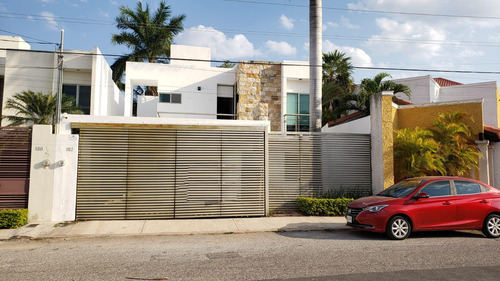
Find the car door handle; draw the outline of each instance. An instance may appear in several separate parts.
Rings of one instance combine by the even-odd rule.
[[[451,205],[452,203],[448,201],[446,201],[442,204],[445,205]]]
[[[484,204],[488,203],[488,200],[482,200],[480,201],[479,202],[479,203],[483,203]]]

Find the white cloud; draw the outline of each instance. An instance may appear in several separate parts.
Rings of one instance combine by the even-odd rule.
[[[289,30],[293,29],[294,25],[294,20],[285,16],[283,13],[280,17],[280,23],[285,29]]]
[[[358,29],[361,28],[357,25],[352,24],[349,20],[349,19],[343,16],[341,16],[341,19],[342,25],[348,29]]]
[[[251,42],[242,34],[236,34],[233,38],[229,38],[222,32],[217,30],[212,27],[206,27],[202,25],[189,28],[177,36],[175,41],[179,44],[198,46],[210,47],[213,60],[214,59],[231,59],[247,57],[253,57],[259,55],[260,52],[256,50]]]
[[[118,2],[113,0],[110,0],[110,3],[113,5],[117,6],[118,4]]]
[[[323,31],[327,30],[329,28],[335,28],[339,27],[339,24],[334,22],[325,22],[327,23],[323,23],[322,27]]]
[[[388,55],[394,53],[402,52],[408,56],[420,61],[425,60],[430,61],[443,54],[443,42],[447,42],[446,32],[433,26],[423,22],[410,22],[412,21],[400,22],[385,18],[380,18],[376,20],[377,26],[382,30],[380,34],[372,36],[368,41],[367,45],[374,51]],[[412,40],[410,43],[408,40]]]
[[[44,18],[46,22],[46,26],[50,29],[55,30],[59,30],[58,24],[55,20],[54,14],[50,13],[50,12],[45,11],[40,13],[40,15]]]
[[[289,43],[283,41],[279,42],[269,40],[265,43],[265,47],[270,51],[268,52],[276,53],[281,55],[288,56],[294,55],[297,53],[297,49],[289,44]]]
[[[41,2],[46,3],[52,3],[55,1],[53,0],[40,0]]]
[[[362,49],[348,46],[339,46],[335,44],[328,40],[324,40],[323,43],[323,53],[330,52],[334,52],[335,50],[339,50],[346,54],[346,56],[351,57],[351,61],[354,66],[373,66],[372,60],[370,56]]]

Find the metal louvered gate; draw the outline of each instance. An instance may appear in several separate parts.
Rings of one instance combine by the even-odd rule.
[[[80,133],[79,159],[77,192],[77,219],[153,219],[176,218],[249,216],[265,216],[265,183],[264,132],[260,131],[251,132],[245,131],[161,129],[117,128],[81,128]]]
[[[0,209],[20,209],[27,208],[28,204],[28,198],[30,171],[31,151],[31,128],[23,127],[0,127]]]
[[[330,133],[316,133],[284,134],[277,133],[269,135],[269,206],[270,210],[281,212],[296,211],[297,207],[296,201],[298,197],[315,195],[329,189],[340,188],[353,188],[364,191],[368,194],[371,192],[371,176],[370,135]]]

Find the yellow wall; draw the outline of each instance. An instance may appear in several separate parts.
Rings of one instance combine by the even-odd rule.
[[[426,129],[430,128],[436,121],[440,113],[453,113],[457,111],[467,112],[468,116],[465,122],[469,127],[475,139],[478,139],[478,134],[483,132],[484,128],[482,104],[480,101],[475,103],[464,103],[444,105],[431,105],[423,107],[413,107],[403,106],[398,109],[396,118],[398,124],[396,129],[411,128],[419,127]]]
[[[392,105],[392,95],[382,95],[382,126],[383,148],[383,161],[384,189],[389,187],[394,184],[394,164],[393,149],[394,143],[393,144],[395,124],[396,126],[398,124],[397,117],[397,110]]]

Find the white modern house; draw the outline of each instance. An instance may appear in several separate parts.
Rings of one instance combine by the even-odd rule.
[[[123,115],[123,97],[112,79],[112,73],[108,64],[98,48],[94,47],[92,51],[64,50],[63,77],[63,93],[74,97],[78,106],[88,115],[107,116],[116,116]],[[0,86],[2,105],[16,93],[29,90],[36,92],[51,93],[56,93],[58,87],[57,82],[58,72],[57,65],[59,55],[55,52],[35,50],[31,50],[31,46],[20,37],[10,36],[0,36]],[[1,114],[8,115],[14,113],[7,110],[2,110]]]

